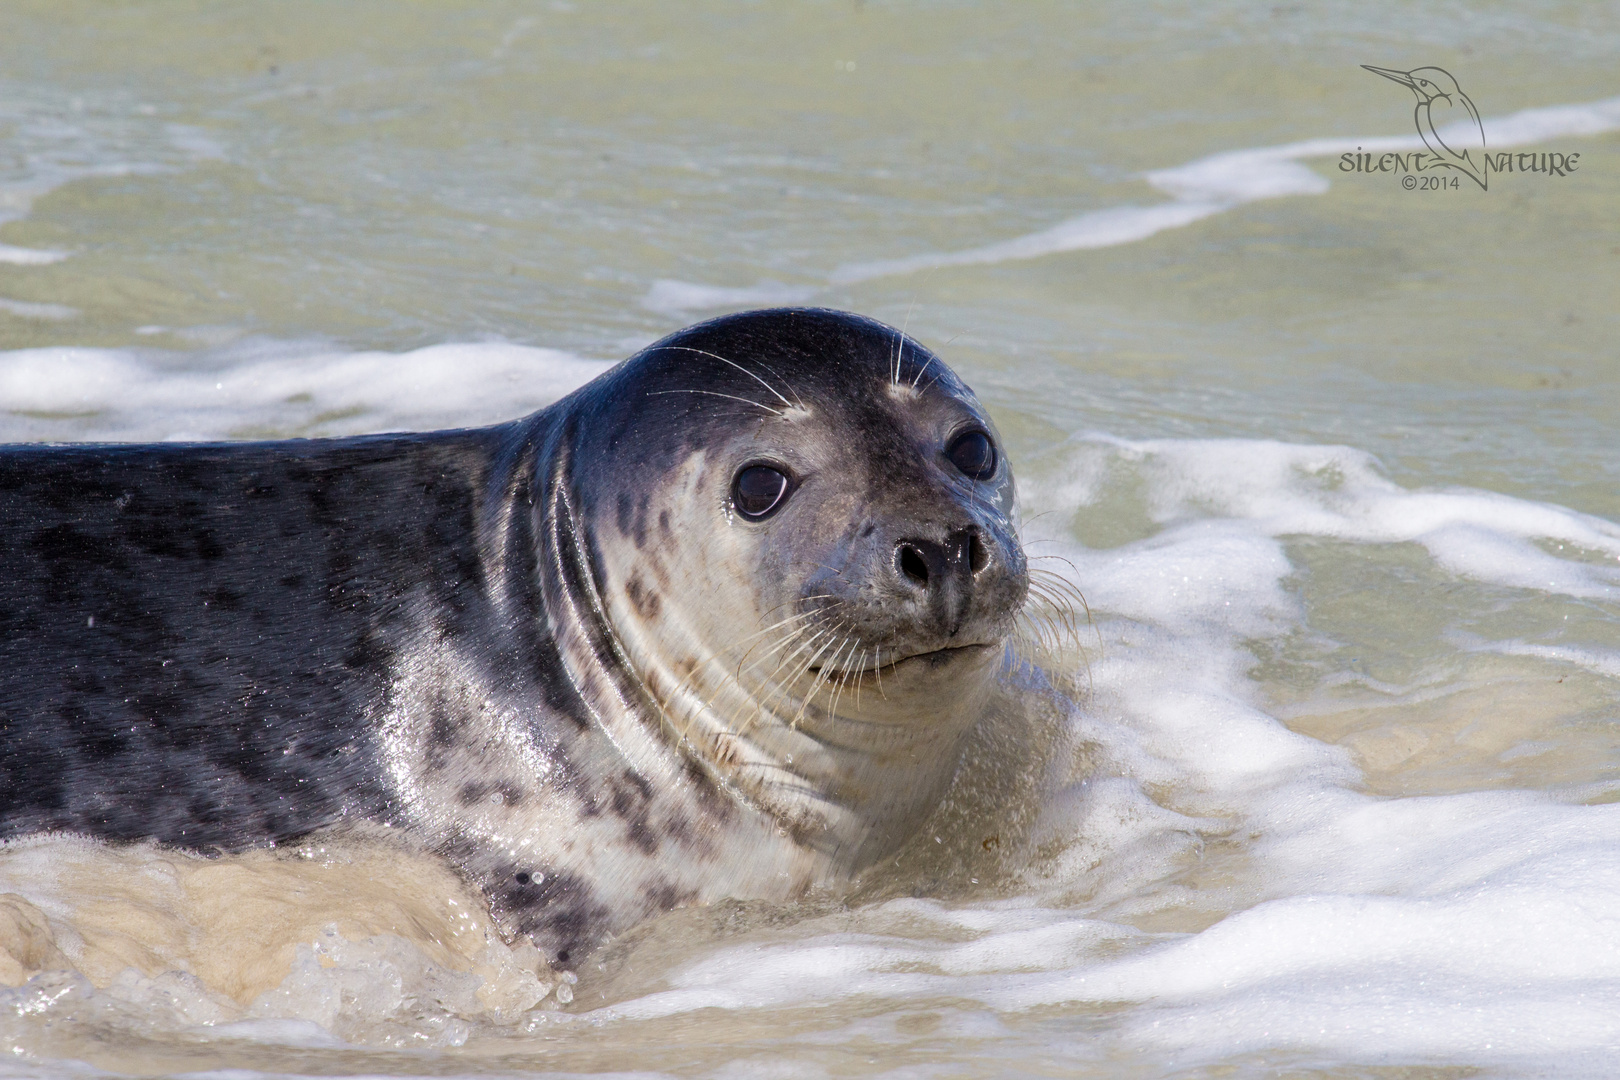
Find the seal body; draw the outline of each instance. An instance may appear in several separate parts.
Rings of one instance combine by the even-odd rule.
[[[1013,482],[993,428],[969,390],[934,356],[891,328],[844,312],[788,309],[728,316],[673,334],[534,417],[481,430],[243,444],[15,446],[0,454],[0,838],[54,830],[218,852],[282,843],[325,831],[380,829],[448,857],[487,894],[496,918],[565,965],[608,933],[680,904],[732,897],[787,898],[854,874],[901,843],[947,787],[965,737],[984,714],[1028,580],[1012,526]]]

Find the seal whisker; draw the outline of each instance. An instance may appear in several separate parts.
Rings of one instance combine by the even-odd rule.
[[[722,668],[722,674],[747,696],[753,696],[743,682],[743,675],[787,647],[817,624],[807,621],[822,613],[818,611],[809,611],[796,614],[744,637],[732,645],[715,653],[715,658],[719,659],[750,641],[754,642],[737,662],[735,672],[729,672]],[[744,667],[749,658],[762,643],[766,635],[794,623],[801,623],[785,631],[754,663]],[[705,704],[705,709],[712,705],[713,695]],[[722,688],[716,688],[715,697]]]
[[[934,358],[930,353],[925,359],[922,367],[919,368],[910,385],[910,388],[915,391],[922,376],[929,368],[933,364]]]
[[[741,670],[741,665],[759,644],[759,639],[779,628],[814,617],[820,612],[814,611],[809,611],[796,614],[780,621],[741,639],[731,646],[716,653],[717,656],[723,656],[751,641],[754,642],[738,661],[739,675]]]
[[[785,634],[746,668],[739,667],[733,680],[740,690],[754,702],[754,710],[739,727],[739,733],[747,731],[768,706],[772,698],[781,696],[783,691],[775,675],[791,658],[806,647],[819,633],[806,640],[805,635],[810,634],[817,629],[818,624],[809,623],[794,628]],[[756,694],[743,685],[742,676],[778,654],[783,654],[778,661],[776,669],[765,678],[762,693]],[[792,653],[785,651],[795,646]]]
[[[1052,589],[1049,585],[1038,581],[1031,582],[1030,593],[1032,599],[1045,607],[1038,613],[1055,632],[1061,631],[1071,639],[1078,641],[1078,631],[1072,599],[1067,592]]]
[[[789,408],[795,407],[795,403],[789,400],[760,376],[741,365],[718,354],[701,349],[691,347],[666,345],[656,347],[655,351],[674,350],[690,352],[706,356],[726,364],[747,375],[762,385],[781,401],[783,405]],[[802,408],[802,403],[796,407]]]
[[[784,635],[782,639],[771,646],[746,668],[738,667],[736,676],[739,682],[744,674],[751,671],[795,643],[808,644],[808,641],[802,641],[803,636],[815,628],[815,623],[799,627]],[[774,672],[765,681],[774,685]],[[788,658],[784,657],[778,667],[785,663]]]
[[[789,662],[806,653],[816,641],[835,631],[831,628],[824,626],[790,653],[784,655],[767,680],[779,696],[786,697],[788,692],[787,688],[799,679],[813,664],[815,660],[826,647],[828,642],[824,642],[818,651],[807,658],[802,665],[796,665],[795,675],[788,679],[779,679],[778,675]]]
[[[900,369],[900,361],[903,357],[904,344],[906,340],[909,327],[909,322],[915,307],[916,295],[914,291],[909,302],[906,316],[903,321],[899,337],[900,345],[895,367],[894,385],[898,385]]]
[[[798,407],[802,410],[808,411],[808,407],[804,405],[802,398],[790,382],[772,367],[761,360],[755,360],[758,365],[777,378],[793,397]]]
[[[791,704],[789,688],[806,674],[814,660],[819,653],[807,656],[802,662],[795,663],[790,677],[776,681],[773,685],[772,692],[775,699],[785,704]],[[765,702],[761,702],[754,715],[754,719],[764,710]]]
[[[847,665],[840,669],[837,686],[834,692],[829,712],[830,720],[836,720],[836,708],[847,683],[850,673]],[[846,643],[849,648],[852,657],[854,646],[859,643],[856,639],[846,636],[828,666],[835,664],[843,652]]]
[[[1043,568],[1031,567],[1029,571],[1031,582],[1040,582],[1044,591],[1050,592],[1055,591],[1066,597],[1071,605],[1077,602],[1084,612],[1086,624],[1093,626],[1097,633],[1099,649],[1102,645],[1101,635],[1082,591],[1068,579],[1056,573]],[[1073,564],[1069,560],[1054,556],[1040,556],[1044,559],[1058,559],[1073,568]]]
[[[1090,614],[1078,589],[1059,575],[1046,571],[1032,571],[1025,603],[1015,617],[1014,653],[1026,662],[1034,664],[1043,657],[1058,659],[1066,663],[1077,659],[1084,668],[1088,685],[1092,679],[1089,657],[1080,645],[1076,603],[1085,611],[1090,622]],[[1101,646],[1100,630],[1097,638]]]
[[[738,663],[732,676],[733,681],[747,694],[753,695],[743,683],[744,676],[748,674],[801,639],[814,628],[814,623],[792,629],[784,634],[782,638],[765,649],[753,662],[743,666],[748,657],[743,657]],[[766,676],[764,683],[774,685],[773,676]]]
[[[825,599],[837,599],[836,595],[829,593],[813,594],[794,597],[783,601],[762,612],[761,619],[767,618],[784,607],[801,602]],[[815,609],[805,614],[813,613],[821,609]]]
[[[647,396],[664,396],[676,394],[689,394],[711,396],[736,401],[755,406],[776,417],[780,417],[784,414],[779,410],[760,402],[734,395],[694,389],[687,389],[683,390],[650,391]]]
[[[827,668],[816,669],[815,664],[832,644],[831,638],[827,641],[806,664],[803,670],[807,672],[814,670],[816,675],[789,725],[789,730],[796,730],[798,724],[804,717],[813,698],[827,679]]]
[[[683,724],[670,715],[670,710],[695,683],[706,665],[695,665],[666,696],[663,702],[653,699],[680,740],[691,745],[690,734],[699,714],[712,708],[714,701],[724,689],[727,681],[735,685],[746,694],[747,690],[741,683],[742,672],[739,660],[739,671],[734,675],[722,665],[719,672],[723,679],[707,699],[690,707]],[[732,645],[713,654],[713,658],[717,660],[750,640],[816,613],[810,612],[793,616],[747,636]],[[783,647],[807,628],[801,626],[789,631],[761,660]]]
[[[1079,577],[1080,572],[1073,562],[1064,556],[1052,555],[1033,555],[1028,557],[1032,561],[1036,560],[1045,561],[1058,561],[1069,567],[1072,572]],[[1034,541],[1034,543],[1049,542],[1054,541]],[[1055,572],[1049,571],[1041,571],[1049,574]]]

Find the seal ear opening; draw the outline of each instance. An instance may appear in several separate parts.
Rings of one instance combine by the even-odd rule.
[[[760,521],[772,515],[784,504],[792,488],[791,479],[785,472],[769,464],[755,463],[744,467],[737,473],[732,486],[732,503],[740,515],[749,521]]]

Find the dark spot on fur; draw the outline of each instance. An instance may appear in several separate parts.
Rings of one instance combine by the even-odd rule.
[[[625,821],[627,838],[648,856],[655,853],[658,847],[658,839],[650,824],[648,805],[652,797],[652,786],[632,770],[627,769],[618,777],[609,780],[610,790],[609,804],[614,814]]]
[[[661,606],[661,601],[658,593],[646,588],[637,574],[632,574],[625,587],[625,591],[634,609],[643,619],[651,619],[657,616]]]
[[[196,548],[198,557],[205,560],[218,560],[226,554],[226,548],[210,530],[203,529],[198,531],[196,538]]]
[[[70,524],[61,524],[37,531],[32,540],[33,549],[44,559],[55,561],[77,561],[82,562],[99,561],[108,546],[101,543],[95,538],[81,533]]]
[[[344,666],[352,670],[365,672],[380,677],[386,677],[394,657],[394,650],[372,633],[366,632],[355,640],[343,658]]]
[[[639,550],[644,547],[647,535],[647,520],[649,505],[649,496],[643,494],[637,507],[634,525],[634,541],[636,546]]]
[[[476,781],[472,781],[463,785],[458,794],[459,800],[463,806],[472,806],[485,800],[492,789],[490,785]],[[435,729],[435,738],[439,733]]]
[[[671,578],[661,559],[655,555],[647,561],[647,565],[660,588],[667,590],[671,587]]]
[[[240,611],[247,594],[221,586],[217,586],[202,592],[202,597],[208,606],[229,612]]]
[[[634,511],[634,503],[628,493],[620,493],[617,498],[616,509],[616,524],[621,535],[629,536],[632,530]]]
[[[644,894],[655,910],[662,911],[669,911],[692,898],[694,894],[690,892],[684,894],[675,888],[671,883],[661,882],[645,889]]]
[[[627,824],[626,835],[644,854],[653,855],[658,850],[658,838],[654,835],[644,814],[630,818]]]
[[[455,719],[447,710],[442,700],[437,700],[432,703],[428,738],[429,746],[434,749],[443,750],[455,746],[459,740],[459,727]],[[482,789],[487,793],[489,788]]]
[[[666,836],[678,846],[690,846],[696,839],[693,833],[690,821],[682,814],[666,814],[661,824]]]
[[[666,539],[673,539],[673,533],[670,518],[668,510],[661,510],[659,514],[658,520],[660,532]]]
[[[649,800],[653,797],[653,789],[651,783],[633,770],[626,769],[623,774],[624,778],[634,787],[641,792],[643,798]]]
[[[513,923],[517,931],[530,937],[539,948],[563,962],[573,955],[583,952],[600,939],[610,920],[610,911],[597,900],[585,881],[570,874],[541,868],[532,871],[508,864],[495,868],[494,885],[488,892],[493,912]]]
[[[795,820],[787,824],[787,831],[791,839],[797,844],[804,847],[812,848],[816,846],[820,838],[826,831],[824,825],[800,820]]]
[[[714,779],[694,760],[688,757],[683,757],[683,769],[688,779],[692,783],[702,809],[712,818],[722,823],[729,821],[736,811],[735,805],[724,793]]]

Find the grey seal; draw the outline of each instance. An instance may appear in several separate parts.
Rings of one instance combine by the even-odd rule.
[[[788,899],[856,874],[901,845],[946,792],[967,735],[984,715],[1030,582],[1014,526],[1014,481],[997,431],[971,391],[939,358],[893,328],[855,314],[784,308],[720,317],[666,337],[535,416],[486,429],[237,444],[8,446],[0,459],[0,838],[54,830],[224,853],[348,829],[380,829],[447,858],[486,893],[497,921],[565,966],[612,933],[674,906],[733,898]]]

